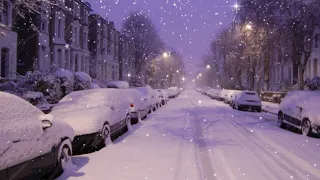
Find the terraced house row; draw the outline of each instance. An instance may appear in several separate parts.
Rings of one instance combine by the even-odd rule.
[[[14,79],[19,75],[23,75],[28,71],[45,71],[50,69],[53,65],[76,72],[80,71],[85,72],[98,79],[103,80],[127,80],[130,75],[134,73],[134,69],[129,52],[130,46],[130,41],[116,29],[114,23],[93,12],[89,3],[78,0],[54,0],[52,4],[41,2],[38,13],[27,13],[25,18],[12,18],[16,16],[12,9],[13,4],[13,0],[1,0],[2,5],[0,17],[1,24],[0,31],[1,32],[0,39],[1,59],[0,68],[1,78],[7,78]]]

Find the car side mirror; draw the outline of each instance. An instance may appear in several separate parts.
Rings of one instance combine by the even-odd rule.
[[[42,125],[44,130],[45,129],[50,128],[52,126],[52,122],[48,120],[42,120]]]
[[[52,125],[53,116],[50,114],[45,114],[40,116],[40,121],[41,119],[43,129],[46,129],[51,127]]]

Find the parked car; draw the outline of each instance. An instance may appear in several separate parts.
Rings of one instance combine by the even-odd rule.
[[[234,92],[233,97],[234,97],[231,101],[231,105],[234,109],[241,110],[245,110],[261,112],[261,100],[257,92],[249,91],[236,91],[238,92]]]
[[[153,101],[152,102],[152,97],[150,89],[147,87],[137,87],[133,89],[137,89],[141,94],[142,92],[143,98],[145,98],[147,103],[148,109],[148,113],[151,113],[154,108],[155,105]]]
[[[96,89],[72,92],[63,98],[52,110],[51,114],[69,124],[74,130],[76,136],[72,142],[74,154],[80,154],[97,150],[104,146],[106,141],[112,137],[127,130],[131,123],[129,104],[127,97],[123,95],[123,90],[119,89],[109,89],[106,88],[102,89]]]
[[[310,136],[313,132],[320,133],[320,115],[319,111],[320,107],[320,92],[316,91],[290,91],[285,97],[282,101],[279,108],[278,119],[278,125],[283,128],[287,125],[300,129],[303,135]]]
[[[144,97],[142,93],[136,89],[126,89],[122,91],[124,91],[124,95],[126,95],[129,101],[130,105],[130,112],[132,123],[137,123],[139,119],[139,118],[144,119],[147,117],[148,113],[148,99]]]
[[[53,121],[53,117],[50,115],[46,115],[37,108],[26,101],[14,95],[3,92],[0,92],[0,175],[0,179],[4,180],[8,179],[12,180],[29,179],[52,179],[56,176],[61,174],[66,166],[71,163],[72,149],[71,141],[74,139],[74,132],[71,126],[61,121]]]
[[[107,83],[107,88],[123,89],[129,89],[129,83],[125,81],[112,81]]]
[[[212,89],[208,90],[208,93],[207,93],[210,98],[218,100],[222,100],[221,99],[219,95],[221,91],[221,89]]]
[[[168,95],[169,98],[176,98],[179,94],[179,89],[176,87],[171,87],[166,90],[166,91]]]
[[[237,90],[227,90],[226,96],[224,100],[225,103],[230,105],[232,101],[237,93],[241,93],[241,91]]]
[[[151,99],[153,110],[154,111],[158,109],[160,105],[161,101],[161,98],[160,100],[159,95],[157,91],[151,88],[149,88],[150,93],[151,95]]]
[[[169,98],[165,90],[161,89],[156,90],[160,93],[161,104],[164,105],[168,103],[169,99]]]

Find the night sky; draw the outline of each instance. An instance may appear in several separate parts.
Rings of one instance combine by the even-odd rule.
[[[231,22],[234,17],[233,7],[237,2],[237,0],[156,0],[89,0],[95,13],[98,13],[102,16],[108,18],[109,21],[114,21],[119,30],[124,19],[131,11],[141,11],[150,16],[163,40],[169,45],[182,52],[187,72],[191,72],[195,73],[200,70],[197,68],[197,63],[201,62],[201,57],[209,51],[209,41],[214,37],[214,33],[216,33]]]

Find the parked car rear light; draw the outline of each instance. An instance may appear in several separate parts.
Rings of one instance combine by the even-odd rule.
[[[130,107],[134,107],[134,104],[132,103],[130,103]]]

